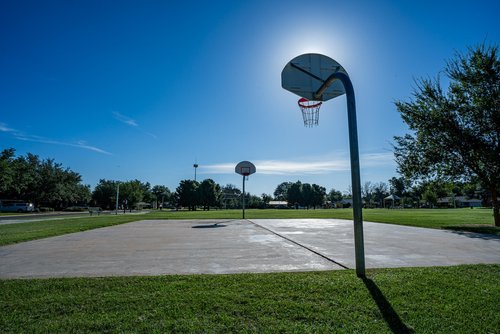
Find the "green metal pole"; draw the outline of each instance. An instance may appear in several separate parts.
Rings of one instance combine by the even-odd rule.
[[[335,80],[341,80],[346,92],[348,119],[351,169],[351,175],[353,203],[354,233],[356,272],[358,277],[365,277],[365,266],[364,243],[363,229],[362,208],[359,153],[357,129],[356,111],[354,90],[350,79],[348,75],[342,72],[336,72],[327,79],[316,93],[317,98],[321,96],[328,86]]]

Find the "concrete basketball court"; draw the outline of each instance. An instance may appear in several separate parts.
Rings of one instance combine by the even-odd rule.
[[[248,220],[220,220],[216,221],[200,220],[155,220],[141,221],[0,247],[0,278],[111,276],[182,274],[205,274],[329,270],[354,269],[353,221],[330,219],[252,219]],[[368,268],[432,266],[484,263],[500,263],[500,237],[487,235],[364,222],[366,264]]]

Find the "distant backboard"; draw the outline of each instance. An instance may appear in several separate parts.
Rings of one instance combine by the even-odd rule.
[[[316,97],[315,94],[332,73],[339,72],[347,73],[341,65],[334,60],[326,56],[319,54],[310,53],[298,56],[291,60],[284,68],[281,73],[282,87],[287,90],[311,101],[326,101],[346,93],[343,84],[338,80],[334,81],[323,93],[320,97]]]
[[[241,161],[241,162],[237,164],[235,168],[235,172],[241,175],[246,176],[247,176],[256,172],[256,168],[254,164],[248,161]]]

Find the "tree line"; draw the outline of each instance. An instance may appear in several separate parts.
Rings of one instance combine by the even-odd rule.
[[[107,210],[115,210],[117,202],[120,209],[135,209],[143,206],[179,208],[211,210],[209,208],[226,209],[241,208],[243,192],[234,185],[228,184],[223,187],[210,178],[200,182],[193,180],[181,180],[178,187],[172,192],[167,186],[150,184],[139,180],[121,181],[101,179],[92,192],[89,185],[83,185],[81,175],[57,163],[52,159],[42,159],[31,153],[16,157],[14,148],[2,150],[0,157],[0,199],[31,201],[38,207],[46,207],[58,210],[73,207],[97,206]],[[488,206],[489,194],[478,179],[467,182],[447,182],[440,180],[415,182],[403,177],[394,177],[386,182],[373,183],[367,180],[362,186],[362,197],[365,208],[378,208],[386,206],[383,199],[392,194],[400,198],[398,205],[415,208],[436,206],[439,198],[463,196],[482,199],[484,204]],[[349,207],[350,190],[343,192],[332,188],[328,193],[322,185],[297,182],[283,182],[278,185],[272,195],[264,194],[258,196],[247,193],[245,200],[247,208],[267,208],[272,200],[286,202],[290,208]]]
[[[0,154],[0,199],[8,199],[28,201],[33,203],[38,207],[64,208],[77,203],[86,203],[90,201],[91,197],[90,186],[81,184],[81,175],[57,163],[52,159],[41,159],[36,155],[29,153],[24,156],[15,157],[15,150],[12,148],[3,150]]]

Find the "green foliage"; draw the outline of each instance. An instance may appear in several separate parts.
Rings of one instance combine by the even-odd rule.
[[[257,209],[261,209],[265,206],[263,201],[262,198],[254,195],[251,195],[247,193],[246,196],[246,208]]]
[[[215,183],[212,179],[204,179],[201,183],[198,189],[199,203],[203,206],[203,210],[210,210],[210,207],[219,205],[219,201],[221,194],[221,189],[219,185]]]
[[[155,185],[151,190],[152,196],[153,194],[154,199],[157,203],[164,202],[168,203],[172,202],[172,194],[168,187],[161,185]]]
[[[275,200],[282,201],[288,201],[288,191],[291,186],[294,183],[290,182],[284,182],[280,184],[279,184],[273,193]]]
[[[118,182],[110,180],[100,179],[92,194],[93,206],[100,207],[106,209],[115,208],[116,202],[116,197]]]
[[[288,203],[296,208],[298,208],[298,207],[302,201],[302,196],[301,192],[302,184],[300,181],[298,181],[292,184],[289,186],[287,194]]]
[[[68,168],[64,169],[61,164],[57,163],[52,159],[41,160],[38,156],[29,153],[25,156],[15,157],[15,149],[5,149],[0,154],[0,198],[9,199],[18,199],[32,202],[37,206],[41,205],[60,209],[73,204],[87,204],[90,197],[90,187],[86,185],[81,185],[81,175],[72,171]]]
[[[408,102],[397,101],[396,106],[404,121],[412,132],[402,137],[395,137],[395,154],[398,170],[405,177],[416,179],[432,179],[436,178],[463,179],[479,178],[486,188],[490,190],[493,203],[496,224],[500,226],[499,205],[497,199],[500,189],[500,60],[498,56],[498,46],[487,47],[483,45],[469,50],[466,55],[459,54],[448,63],[444,72],[450,82],[448,89],[443,89],[439,79],[423,79],[418,82],[413,94],[414,99]]]
[[[322,207],[326,198],[326,188],[325,188],[316,184],[303,183],[299,181],[294,183],[290,182],[283,182],[275,189],[274,195],[276,200],[286,200],[290,206],[297,208],[300,206],[304,207],[308,209],[311,207],[315,208],[318,207]]]
[[[329,193],[328,194],[328,200],[334,203],[341,201],[343,198],[342,194],[341,192],[334,189],[331,189]]]
[[[401,197],[405,196],[410,189],[411,185],[411,184],[410,180],[403,177],[395,178],[397,177],[393,177],[389,179],[390,189],[390,193],[398,196]]]
[[[261,196],[263,204],[263,208],[266,208],[271,200],[272,200],[272,196],[271,196],[267,194],[263,193]]]
[[[230,209],[241,208],[241,190],[236,187],[236,186],[232,184],[228,184],[222,187],[221,188],[221,192],[220,203],[222,208],[226,209]]]
[[[182,180],[179,185],[176,189],[176,194],[177,204],[180,206],[187,207],[192,211],[196,210],[196,207],[199,203],[199,194],[198,192],[199,182],[192,180]]]
[[[126,203],[127,208],[136,208],[138,203],[142,201],[146,197],[148,196],[149,188],[149,183],[143,183],[138,180],[134,180],[121,183],[120,186],[119,203]]]
[[[352,270],[323,272],[217,275],[177,275],[153,277],[127,277],[0,280],[0,327],[3,333],[36,332],[51,333],[106,332],[181,333],[419,333],[496,333],[500,327],[498,312],[500,265],[470,265],[451,267],[384,269],[368,271],[369,279],[363,280],[357,278]]]
[[[119,192],[118,205],[124,207],[122,208],[131,209],[136,208],[139,202],[143,201],[150,203],[154,200],[153,195],[151,192],[149,183],[143,183],[138,180],[134,180],[123,182],[118,181],[101,179],[92,194],[93,205],[105,209],[116,209],[116,199],[117,189],[119,186]]]
[[[314,208],[323,206],[326,196],[326,188],[323,187],[316,184],[312,184],[311,188],[312,188],[311,200],[310,203]]]
[[[13,185],[14,177],[14,162],[15,150],[12,148],[6,149],[0,152],[0,193],[4,194],[10,190]]]

